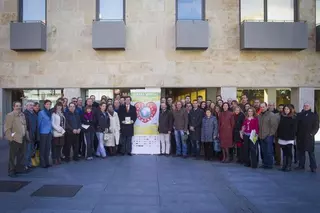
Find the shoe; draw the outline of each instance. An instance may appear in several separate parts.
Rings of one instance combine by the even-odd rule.
[[[12,178],[16,178],[18,176],[14,173],[11,173],[7,175]]]
[[[189,157],[187,156],[181,156],[185,159],[187,159]]]
[[[128,156],[132,156],[132,154],[130,153],[128,153]]]
[[[244,164],[245,167],[251,167],[251,165],[249,164]]]
[[[299,171],[306,170],[304,169],[306,168],[302,167],[299,166],[295,168],[295,170]]]
[[[311,169],[312,174],[313,173],[317,173],[316,172],[317,169]]]
[[[17,171],[16,174],[26,174],[30,172],[30,170],[28,169],[24,169],[21,171]]]

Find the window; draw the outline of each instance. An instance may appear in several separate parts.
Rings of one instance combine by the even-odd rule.
[[[247,20],[250,21],[263,21],[264,19],[264,0],[241,0],[241,21]]]
[[[115,21],[120,20],[124,20],[125,12],[125,0],[97,0],[97,20],[106,20],[110,21],[114,20]]]
[[[202,20],[205,18],[204,11],[205,6],[204,8],[205,3],[204,0],[176,0],[176,5],[177,5],[176,9],[177,15],[177,20]]]
[[[317,26],[320,25],[320,0],[317,0],[316,3],[316,24]]]
[[[294,21],[294,0],[280,0],[282,1],[276,0],[268,0],[267,3],[267,17],[268,21]]]
[[[46,0],[20,0],[19,3],[19,21],[26,22],[34,22],[41,21],[44,23],[46,23]]]
[[[297,0],[241,0],[241,21],[257,21],[274,22],[272,21],[279,22],[284,22],[286,21],[291,22],[299,20],[297,15],[298,11],[297,10]]]

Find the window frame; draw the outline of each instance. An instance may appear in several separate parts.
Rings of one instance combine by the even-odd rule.
[[[24,21],[23,18],[23,1],[25,0],[18,0],[18,22],[26,22],[28,21]],[[47,0],[43,0],[45,1],[45,23],[42,22],[42,20],[35,20],[33,21],[38,21],[46,25],[47,23]]]
[[[300,21],[299,16],[299,0],[293,0],[293,18],[293,22],[298,22]],[[264,9],[263,7],[264,14],[263,18],[264,18],[263,22],[271,22],[273,21],[268,21],[268,0],[262,0]],[[245,20],[241,21],[241,16],[242,10],[241,5],[241,0],[239,0],[239,10],[240,8],[239,17],[240,23],[243,22],[247,21]],[[288,21],[284,20],[282,21],[286,22]]]
[[[175,8],[176,16],[175,14],[176,18],[176,21],[181,20],[193,20],[191,21],[198,20],[206,20],[206,0],[201,0],[201,6],[202,10],[201,19],[178,19],[179,12],[178,7],[179,0],[175,0]]]
[[[99,18],[100,10],[100,1],[102,0],[96,0],[96,12],[95,19],[96,21],[100,21],[103,20],[108,21],[108,19],[101,19]],[[126,0],[122,0],[123,2],[123,16],[122,20],[125,22],[126,21],[125,16],[126,18]]]

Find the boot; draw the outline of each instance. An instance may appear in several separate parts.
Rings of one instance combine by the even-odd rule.
[[[283,159],[283,164],[281,169],[279,170],[282,171],[286,171],[287,167],[287,158],[286,155]]]
[[[286,171],[288,172],[292,170],[292,157],[288,157],[287,160],[287,166]]]

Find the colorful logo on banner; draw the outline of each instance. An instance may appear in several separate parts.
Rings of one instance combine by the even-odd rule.
[[[146,123],[153,119],[157,111],[157,105],[153,102],[148,102],[147,104],[141,103],[143,102],[139,102],[135,104],[136,109],[137,113],[137,118],[144,123]]]

